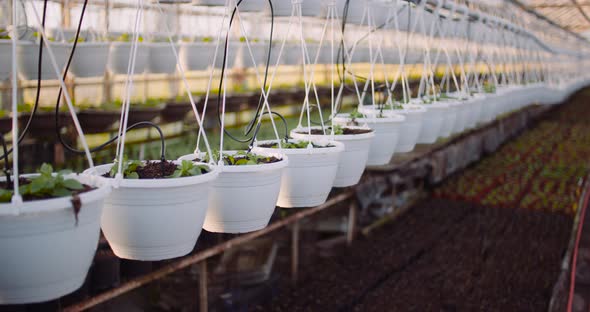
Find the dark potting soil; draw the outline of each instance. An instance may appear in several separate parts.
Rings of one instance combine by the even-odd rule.
[[[373,132],[373,130],[367,129],[360,129],[343,127],[342,129],[343,133],[341,134],[346,135],[364,134]],[[312,135],[324,135],[324,132],[320,129],[312,129],[311,132]],[[326,130],[326,134],[329,134],[331,130],[329,128],[327,129]],[[300,134],[309,134],[306,132],[297,132]]]
[[[50,195],[40,196],[23,195],[23,201],[31,201],[42,200],[46,199],[59,198]],[[80,194],[94,190],[95,188],[91,186],[84,184],[82,184],[84,188],[80,190],[78,190],[72,191],[72,195],[70,195],[75,197],[75,196]],[[10,190],[14,189],[13,188],[12,182],[9,186],[6,182],[0,182],[0,189]],[[20,186],[30,184],[31,182],[30,180],[22,177],[19,177],[19,184]]]
[[[159,179],[166,178],[174,173],[177,167],[178,166],[171,161],[166,161],[162,163],[161,161],[148,161],[141,167],[137,167],[136,172],[140,179]],[[110,174],[110,172],[107,172],[101,176],[108,178],[114,178]]]
[[[466,203],[432,199],[417,205],[396,221],[374,232],[367,238],[358,237],[351,248],[343,248],[334,256],[318,259],[300,268],[300,276],[296,286],[291,285],[286,272],[279,294],[269,304],[251,307],[261,311],[547,311],[553,286],[559,274],[561,261],[567,246],[572,224],[571,217],[538,211],[511,209],[489,208]],[[301,258],[314,257],[318,249],[309,248],[308,254],[301,254]]]
[[[258,145],[259,147],[266,148],[279,148],[278,143],[264,143],[266,144],[262,144]],[[317,145],[312,143],[313,148],[327,148],[334,147],[334,145]],[[286,147],[283,143],[282,148],[285,149],[305,149],[308,147]]]
[[[282,160],[282,159],[274,157],[275,156],[272,156],[268,157],[261,157],[256,159],[257,164],[269,164],[278,162]],[[241,159],[248,159],[247,157],[243,156],[236,156],[238,157],[234,157],[234,161],[237,161]],[[227,156],[224,157],[225,163],[225,164],[230,165],[231,162]],[[201,160],[200,158],[196,158],[191,161],[200,162],[206,162],[206,160]]]
[[[160,162],[162,161],[148,161],[142,166],[137,168],[136,171],[140,179],[158,179],[165,178],[173,174],[177,167],[175,163],[168,161]]]

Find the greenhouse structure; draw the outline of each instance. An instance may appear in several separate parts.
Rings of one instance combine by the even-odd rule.
[[[590,2],[582,0],[0,0],[0,311],[437,311],[590,311],[590,184]]]

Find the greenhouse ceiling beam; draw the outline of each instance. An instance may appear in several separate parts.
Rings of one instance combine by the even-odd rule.
[[[558,24],[554,21],[548,18],[544,15],[531,8],[524,4],[519,0],[505,0],[508,2],[513,4],[517,6],[523,10],[535,16],[535,17],[544,21],[555,27],[556,27],[570,34],[578,39],[583,41],[588,42],[588,38],[584,37],[579,34],[568,29],[563,27],[563,26]]]
[[[547,3],[544,3],[540,4],[530,4],[526,6],[533,9],[548,9],[567,8],[573,8],[572,4],[561,3],[557,4]],[[579,6],[590,7],[590,2],[584,2],[579,4],[581,5]]]
[[[584,18],[586,21],[590,23],[590,18],[587,14],[583,8],[578,2],[577,0],[571,0],[572,3],[579,12]]]
[[[443,1],[441,7],[445,9],[454,11],[455,13],[463,15],[467,14],[470,20],[481,20],[484,24],[495,25],[502,27],[507,30],[525,37],[529,37],[537,43],[539,47],[551,53],[558,54],[565,54],[578,57],[582,56],[578,51],[574,51],[562,49],[557,49],[549,45],[537,37],[534,33],[503,18],[492,16],[482,12],[477,12],[469,9],[467,6],[450,1],[438,0],[409,0],[408,2],[419,4],[424,1],[427,4],[438,6],[440,2],[438,1]],[[567,32],[586,43],[588,43],[587,39],[552,22],[553,25]],[[526,9],[521,3],[521,8]],[[506,0],[511,2],[516,0]]]

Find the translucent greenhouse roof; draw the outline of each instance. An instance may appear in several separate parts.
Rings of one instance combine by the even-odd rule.
[[[519,2],[527,8],[535,12],[567,30],[578,33],[590,39],[590,1],[586,0],[520,0],[514,2]]]

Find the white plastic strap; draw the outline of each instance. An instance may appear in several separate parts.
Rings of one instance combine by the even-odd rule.
[[[13,24],[11,37],[12,49],[12,125],[13,171],[13,187],[14,191],[11,200],[11,213],[16,214],[20,214],[20,207],[22,204],[22,198],[19,191],[19,166],[18,129],[18,118],[17,99],[18,95],[17,91],[18,85],[18,78],[17,73],[18,69],[17,60],[17,54],[16,50],[18,38],[17,28],[16,26],[18,21],[17,10],[17,0],[12,0],[12,16]],[[8,159],[8,155],[6,155],[6,162]]]
[[[172,50],[175,58],[177,67],[189,98],[190,104],[194,113],[197,124],[199,128],[199,135],[203,136],[204,141],[209,158],[210,162],[213,162],[214,157],[211,150],[210,145],[205,132],[203,123],[201,119],[191,91],[190,90],[190,86],[186,78],[185,72],[179,59],[177,49],[172,37],[172,33],[169,26],[167,22],[165,22],[164,25],[168,38]],[[164,15],[161,5],[159,1],[156,1],[156,6],[160,14]]]

